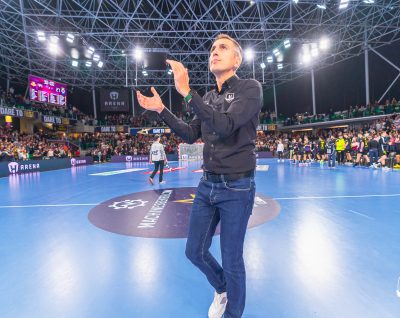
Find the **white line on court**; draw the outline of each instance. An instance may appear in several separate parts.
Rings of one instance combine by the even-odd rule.
[[[376,197],[385,197],[396,196],[400,196],[400,194],[387,194],[385,195],[368,195],[350,196],[336,196],[318,197],[302,197],[282,198],[275,198],[272,200],[296,200],[301,199],[299,200],[306,199],[328,199],[333,198],[331,199],[340,198],[357,198]]]
[[[318,197],[304,197],[282,198],[274,198],[269,200],[296,200],[317,199],[330,199],[341,198],[355,198],[376,197],[387,197],[400,196],[400,194],[388,194],[386,195],[371,195],[349,196],[340,196]],[[99,203],[95,203],[91,204],[69,204],[47,205],[37,205],[15,206],[0,206],[0,208],[15,208],[36,207],[53,207],[74,206],[88,206],[99,205]],[[350,211],[356,213],[358,212]]]
[[[89,206],[98,205],[97,203],[95,204],[66,204],[48,205],[34,205],[16,206],[0,206],[0,208],[21,208],[38,207],[58,207],[75,206]]]
[[[374,220],[376,220],[372,218],[363,214],[350,210],[349,211],[351,212],[359,215],[370,219]]]

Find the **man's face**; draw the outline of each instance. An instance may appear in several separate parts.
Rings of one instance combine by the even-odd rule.
[[[235,70],[239,68],[241,61],[240,57],[235,55],[235,44],[228,39],[219,39],[213,43],[210,53],[209,62],[210,71],[215,75],[217,75],[231,70]]]

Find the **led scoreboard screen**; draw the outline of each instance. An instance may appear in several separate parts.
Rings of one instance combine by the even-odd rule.
[[[31,101],[36,101],[41,102],[63,106],[67,106],[67,90],[66,85],[58,83],[53,81],[40,78],[35,76],[29,75],[29,81],[30,97]]]

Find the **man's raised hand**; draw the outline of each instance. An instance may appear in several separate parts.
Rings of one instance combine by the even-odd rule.
[[[148,97],[144,96],[139,92],[141,91],[137,91],[137,96],[140,106],[148,110],[155,111],[156,111],[160,114],[165,107],[166,106],[164,106],[160,97],[154,88],[155,87],[151,87],[151,90],[154,95],[153,97]]]
[[[171,67],[173,71],[176,90],[184,97],[188,95],[190,90],[189,85],[189,81],[188,70],[179,62],[171,60],[166,60],[167,62]]]

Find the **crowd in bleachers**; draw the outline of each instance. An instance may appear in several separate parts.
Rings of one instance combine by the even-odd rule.
[[[54,141],[58,139],[57,135],[49,133],[33,133],[35,134],[22,133],[0,126],[0,161],[38,160],[43,159],[70,158],[74,156],[80,156],[80,150],[74,151],[64,143]]]
[[[64,107],[31,101],[20,94],[15,94],[12,86],[7,93],[0,86],[0,101],[2,106],[14,107],[38,111],[42,114],[76,119],[87,125],[92,125],[96,126],[105,125],[109,126],[122,125],[127,125],[131,127],[165,127],[165,123],[154,113],[133,116],[129,114],[120,113],[110,114],[105,114],[103,119],[95,118],[91,115],[84,114],[77,107],[70,104]],[[325,114],[312,115],[307,113],[299,115],[297,114],[290,117],[285,117],[282,113],[276,114],[275,111],[268,110],[260,113],[259,120],[259,124],[281,124],[285,126],[352,118],[366,117],[376,115],[386,115],[400,112],[400,102],[394,98],[390,101],[388,100],[384,103],[370,103],[366,106],[350,106],[349,109],[342,111],[335,111],[331,109]],[[172,112],[179,118],[186,122],[190,122],[193,118],[194,114],[190,112]]]
[[[357,118],[381,115],[386,115],[398,113],[400,112],[400,99],[398,102],[394,97],[391,102],[388,100],[383,104],[379,104],[377,100],[373,105],[370,103],[366,106],[350,106],[348,110],[342,111],[335,111],[331,108],[328,113],[324,114],[313,115],[305,113],[306,114],[292,116],[291,118],[285,118],[284,116],[280,115],[277,120],[278,124],[280,122],[285,126],[289,126],[294,125],[337,120]]]

